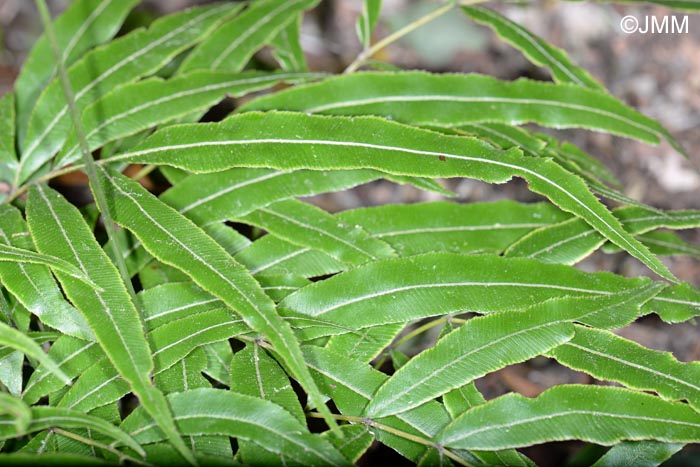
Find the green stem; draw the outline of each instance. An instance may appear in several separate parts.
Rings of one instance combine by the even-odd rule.
[[[382,49],[425,24],[435,19],[451,10],[454,6],[454,1],[450,0],[448,3],[442,6],[391,34],[370,47],[362,51],[350,65],[345,69],[344,74],[348,74],[354,72],[366,62],[371,57]]]
[[[54,55],[59,76],[69,111],[78,139],[85,170],[93,190],[95,201],[99,210],[102,214],[103,221],[109,240],[115,262],[124,283],[142,319],[142,315],[126,264],[119,248],[116,235],[116,227],[109,210],[105,193],[97,174],[96,164],[92,157],[84,132],[79,114],[75,104],[75,99],[54,32],[50,15],[45,0],[35,0],[46,34]]]
[[[440,445],[432,441],[372,420],[368,418],[355,416],[333,414],[334,418],[339,421],[346,421],[352,423],[365,425],[391,434],[402,438],[428,447],[437,449],[442,454],[461,465],[469,467],[475,467],[474,465]],[[308,412],[306,415],[311,418],[323,418],[323,415],[317,412]]]

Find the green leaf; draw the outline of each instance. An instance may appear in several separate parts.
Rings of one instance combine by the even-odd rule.
[[[288,412],[271,402],[229,391],[203,388],[167,396],[180,430],[184,435],[222,434],[241,439],[249,440],[274,453],[283,454],[295,462],[304,465],[347,465],[348,461],[327,442],[318,436],[310,434],[306,428]],[[122,429],[132,434],[136,440],[142,444],[148,444],[162,440],[163,436],[154,424],[150,423],[144,416],[143,411],[138,409],[122,423]]]
[[[68,297],[82,313],[95,335],[97,340],[114,367],[129,384],[141,403],[167,435],[168,439],[181,452],[186,449],[176,432],[163,395],[152,386],[149,378],[153,363],[139,315],[130,298],[117,270],[99,246],[78,210],[57,193],[43,186],[37,185],[30,188],[27,212],[29,229],[39,251],[60,256],[78,267],[99,286],[99,291],[74,280],[59,272],[55,273]]]
[[[78,467],[87,466],[103,466],[114,465],[113,463],[91,456],[87,456],[70,453],[46,452],[40,454],[24,452],[14,452],[12,453],[4,453],[0,454],[0,461],[3,465],[22,466],[27,466],[32,467],[37,465],[62,467],[60,466],[70,465]]]
[[[100,176],[108,193],[109,208],[116,222],[133,232],[148,251],[164,263],[173,265],[187,274],[201,287],[219,298],[229,307],[237,312],[249,327],[261,333],[270,341],[291,371],[308,393],[315,404],[322,405],[321,397],[303,361],[299,347],[291,328],[277,315],[274,304],[264,293],[258,284],[245,269],[208,236],[183,216],[157,199],[138,184],[120,175],[113,176],[101,170]],[[324,413],[329,426],[336,426],[326,407]]]
[[[570,219],[560,223],[535,230],[525,235],[513,244],[506,250],[505,255],[531,258],[546,262],[569,264],[573,264],[581,260],[600,247],[606,241],[588,225],[580,219]],[[627,206],[613,210],[613,214],[619,219],[627,231],[632,234],[640,234],[662,227],[678,229],[700,227],[700,211],[678,211],[660,212],[637,206]]]
[[[251,274],[293,274],[305,277],[317,277],[338,272],[347,267],[325,253],[305,247],[300,247],[272,235],[267,235],[252,243],[253,244],[236,255],[235,259],[247,268]]]
[[[369,48],[372,36],[372,33],[378,21],[380,15],[382,4],[382,0],[364,0],[363,5],[362,12],[356,23],[356,31],[362,45],[365,49]]]
[[[158,132],[133,151],[110,159],[171,165],[196,172],[217,171],[235,166],[268,167],[283,169],[311,168],[317,170],[361,168],[370,168],[401,175],[444,177],[466,176],[494,183],[503,183],[515,175],[528,180],[532,191],[546,195],[561,208],[585,219],[590,225],[643,262],[662,277],[675,280],[667,268],[640,243],[629,235],[609,212],[588,190],[583,182],[550,160],[525,157],[518,150],[498,151],[475,139],[441,135],[370,117],[341,118],[282,113],[248,113],[229,118],[218,124],[188,125],[166,128]],[[269,128],[275,128],[274,134],[270,135]]]
[[[284,299],[280,304],[282,310],[286,309],[356,329],[389,323],[405,322],[426,317],[470,311],[483,313],[521,309],[554,297],[576,296],[592,298],[622,293],[644,285],[649,288],[647,280],[641,278],[627,279],[607,273],[588,274],[567,266],[549,265],[530,260],[514,259],[492,256],[466,256],[443,253],[433,253],[414,257],[378,261],[354,269],[305,287]],[[655,295],[664,286],[658,283],[652,287]]]
[[[0,391],[0,416],[9,415],[9,419],[15,430],[15,434],[19,436],[23,435],[29,427],[32,417],[31,409],[21,400],[9,394]]]
[[[382,176],[379,172],[367,170],[338,171],[324,172],[307,170],[285,171],[262,169],[232,168],[228,170],[206,174],[197,174],[189,176],[161,195],[160,199],[200,225],[216,221],[230,220],[249,213],[254,210],[280,200],[300,196],[308,196],[325,192],[342,190],[373,181]]]
[[[53,359],[61,370],[71,379],[75,378],[87,369],[97,360],[101,359],[103,354],[95,342],[85,341],[67,336],[63,336],[53,343],[48,353],[49,357]],[[42,397],[63,388],[65,384],[62,380],[42,365],[37,368],[32,374],[24,388],[23,399],[27,404],[34,404]]]
[[[0,262],[0,280],[7,289],[16,297],[18,301],[45,324],[66,334],[85,339],[94,340],[94,336],[87,323],[80,313],[66,301],[49,269],[36,264]],[[10,205],[1,205],[0,210],[0,243],[33,250],[35,248],[28,231],[26,224],[19,211]],[[86,278],[89,285],[93,282],[78,270],[78,278]],[[67,263],[74,275],[76,270],[72,264]]]
[[[667,460],[682,448],[684,444],[672,443],[664,443],[653,441],[644,441],[640,442],[623,442],[613,447],[594,464],[590,467],[656,467]]]
[[[4,323],[0,322],[0,345],[8,347],[20,351],[28,357],[35,359],[46,368],[62,380],[65,385],[70,385],[70,379],[58,366],[43,350],[35,341],[23,333],[11,327]]]
[[[97,286],[86,275],[75,266],[68,262],[54,256],[38,253],[30,250],[14,247],[0,242],[0,262],[20,263],[41,265],[46,266],[66,274],[87,284],[97,289]]]
[[[363,329],[359,332],[349,332],[331,337],[325,347],[328,351],[351,357],[355,360],[368,363],[374,359],[383,350],[392,343],[392,342],[405,327],[405,323],[396,323]]]
[[[90,150],[98,148],[109,142],[135,134],[141,131],[199,110],[205,110],[227,96],[238,97],[254,91],[268,88],[282,82],[302,82],[320,75],[292,73],[265,73],[255,72],[237,73],[203,70],[178,75],[166,81],[160,78],[153,78],[121,86],[89,106],[83,111],[82,120]],[[80,158],[80,149],[73,129],[56,161],[56,166],[62,166],[74,162]]]
[[[77,60],[85,51],[110,39],[117,33],[128,13],[138,1],[134,0],[79,0],[71,3],[70,7],[52,23],[59,49],[62,53],[62,61],[68,66]],[[55,62],[46,35],[42,35],[32,48],[23,65],[15,84],[15,90],[17,97],[18,121],[18,132],[22,140],[24,136],[30,113],[41,92],[56,72]]]
[[[229,3],[192,9],[157,20],[146,30],[140,29],[91,52],[68,70],[68,76],[75,94],[75,103],[79,112],[117,87],[153,73],[167,63],[176,55],[201,40],[215,27],[218,22],[235,8]],[[30,120],[26,139],[21,146],[21,156],[14,182],[15,187],[26,180],[58,151],[68,136],[72,124],[63,92],[58,80],[54,80],[39,98]]]
[[[558,84],[521,79],[514,81],[500,81],[489,76],[474,74],[430,74],[423,72],[402,72],[396,73],[371,72],[350,74],[331,78],[315,84],[300,86],[256,99],[242,107],[239,111],[262,110],[287,110],[344,115],[380,115],[404,123],[453,127],[478,122],[492,122],[510,124],[534,123],[555,128],[585,128],[627,137],[653,144],[659,143],[660,139],[666,139],[681,153],[686,154],[679,143],[656,121],[640,114],[608,94],[578,85],[562,83]]]
[[[455,389],[447,393],[443,397],[443,402],[452,419],[457,418],[459,415],[473,407],[480,405],[486,402],[486,401],[473,382],[459,388]],[[494,451],[472,452],[473,455],[487,465],[500,465],[518,467],[528,467],[529,465],[526,459],[523,455],[514,450],[505,450],[501,451]]]
[[[129,393],[129,385],[103,356],[83,371],[73,385],[60,399],[56,405],[60,407],[85,413],[118,401]]]
[[[660,293],[644,306],[644,312],[649,313],[653,312],[658,314],[662,320],[671,323],[686,321],[700,314],[700,290],[687,283],[681,283],[668,288]]]
[[[20,396],[24,379],[23,375],[24,359],[24,355],[18,351],[13,351],[8,348],[3,348],[2,351],[3,356],[0,359],[0,382],[12,396]]]
[[[267,206],[260,208],[246,216],[237,218],[242,222],[259,227],[278,237],[297,245],[322,251],[337,260],[346,264],[355,265],[390,257],[394,255],[392,248],[383,241],[371,237],[360,227],[347,225],[339,222],[333,216],[314,206],[297,200],[287,200],[276,202]]]
[[[360,416],[376,391],[389,377],[370,366],[344,356],[316,346],[302,346],[307,362],[324,393],[331,397],[341,413],[353,416]],[[382,424],[395,428],[430,441],[449,421],[450,417],[442,405],[435,402],[431,402],[406,412],[382,419]],[[379,441],[394,449],[416,463],[426,452],[426,446],[413,442],[387,432],[373,428],[374,434]]]
[[[576,326],[575,336],[572,340],[552,350],[550,354],[562,364],[587,373],[598,379],[618,382],[632,389],[657,392],[663,399],[675,400],[687,400],[694,409],[700,409],[700,362],[682,363],[675,359],[671,353],[652,350],[606,331]]]
[[[219,27],[212,35],[196,47],[181,66],[181,71],[186,71],[198,68],[205,68],[222,69],[230,71],[240,71],[256,51],[264,45],[272,41],[279,31],[295,19],[296,14],[315,5],[319,0],[261,0],[253,3],[245,11]]]
[[[31,422],[26,431],[31,432],[42,431],[53,427],[70,429],[73,428],[88,428],[104,435],[129,447],[144,456],[145,453],[134,439],[119,428],[99,418],[76,411],[63,408],[43,406],[38,406],[31,409],[32,414]],[[0,438],[6,439],[14,436],[14,426],[5,418],[0,421]]]
[[[657,397],[620,388],[599,386],[563,385],[549,389],[536,398],[529,399],[512,392],[466,412],[445,428],[437,440],[447,448],[492,450],[526,446],[552,441],[575,439],[606,445],[611,445],[624,440],[653,439],[659,441],[682,442],[694,442],[700,435],[700,415],[685,404],[665,401]]]
[[[161,283],[159,286],[142,291],[138,295],[144,314],[144,323],[149,330],[163,324],[203,312],[225,307],[222,301],[207,292],[192,282]]]
[[[215,342],[226,340],[249,331],[244,322],[239,319],[233,317],[230,311],[224,308],[219,308],[188,316],[162,325],[152,330],[148,336],[153,351],[156,372],[164,371],[201,346]]]
[[[344,436],[340,438],[336,436],[331,432],[326,432],[321,435],[327,438],[331,443],[349,459],[355,464],[359,459],[370,447],[374,441],[374,437],[367,427],[356,425],[344,425],[340,427]]]
[[[605,91],[604,87],[598,82],[585,70],[573,64],[563,50],[553,46],[546,41],[536,36],[526,29],[493,10],[476,6],[462,7],[462,11],[473,20],[479,23],[490,27],[497,33],[499,37],[519,50],[532,62],[536,65],[547,68],[551,73],[555,81],[562,83],[571,83],[597,90]]]
[[[367,415],[373,418],[403,412],[459,387],[477,378],[511,364],[522,362],[541,354],[574,337],[573,325],[567,321],[566,313],[556,314],[544,314],[536,307],[524,312],[519,311],[499,313],[469,320],[465,325],[438,341],[436,345],[413,358],[382,385],[367,408]]]
[[[7,92],[0,100],[0,182],[4,182],[11,183],[17,163],[17,158],[15,146],[15,92]]]
[[[272,40],[273,54],[282,69],[286,71],[297,72],[309,71],[301,45],[300,36],[300,30],[303,19],[303,13],[299,13],[294,21],[290,22],[285,28],[281,29],[276,37]]]
[[[295,417],[300,423],[305,424],[305,416],[303,410],[287,376],[277,362],[256,343],[251,343],[244,349],[234,354],[231,364],[231,371],[230,388],[235,392],[252,396],[265,400],[269,400],[282,407]]]
[[[557,223],[567,218],[567,215],[548,203],[527,204],[510,201],[496,201],[498,202],[460,204],[448,202],[419,203],[407,205],[388,205],[344,211],[335,216],[343,222],[352,225],[360,225],[374,237],[389,243],[402,256],[409,256],[428,252],[441,251],[458,253],[479,252],[489,252],[500,253],[509,245],[533,229]]]
[[[664,231],[652,231],[637,236],[638,239],[649,248],[651,252],[660,256],[681,255],[694,256],[696,257],[700,256],[700,247],[685,241],[676,234],[672,232]],[[606,253],[617,253],[619,250],[614,246],[607,244],[603,244],[602,251]]]

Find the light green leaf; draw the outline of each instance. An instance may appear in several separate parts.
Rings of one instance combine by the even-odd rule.
[[[186,435],[221,434],[251,441],[274,453],[283,454],[295,462],[304,465],[348,465],[348,461],[326,441],[318,436],[310,434],[306,427],[285,410],[269,401],[228,391],[203,388],[169,395],[168,399],[175,414],[175,419],[181,432]],[[154,424],[150,423],[141,410],[137,410],[123,422],[122,429],[132,434],[137,441],[143,444],[149,444],[162,440],[163,436]]]
[[[23,333],[0,321],[0,345],[14,349],[21,352],[30,358],[36,359],[40,364],[44,365],[47,370],[50,371],[62,380],[66,385],[70,385],[70,379],[58,366],[43,350],[35,341]]]
[[[153,363],[139,315],[130,298],[116,268],[104,253],[77,209],[57,193],[44,186],[37,185],[30,188],[27,213],[29,229],[39,251],[60,256],[78,267],[99,286],[100,290],[93,289],[59,272],[55,273],[68,297],[82,313],[95,335],[97,340],[114,367],[129,384],[141,403],[167,435],[168,440],[182,453],[186,450],[174,427],[167,404],[162,394],[152,386],[149,378]]]
[[[16,126],[15,109],[15,92],[7,92],[0,100],[0,182],[11,183],[17,163],[17,158],[15,146],[15,130]]]
[[[589,299],[565,297],[538,304],[525,311],[503,312],[469,320],[465,325],[442,338],[431,348],[421,353],[399,369],[377,392],[366,410],[371,417],[380,417],[407,410],[464,385],[475,379],[511,364],[527,360],[570,340],[574,335],[573,321],[606,327],[611,325],[601,320],[618,321],[622,318],[620,311],[625,310],[634,318],[642,304],[661,290],[659,286],[641,288],[617,295]]]
[[[2,357],[0,357],[0,382],[12,396],[19,397],[22,391],[22,387],[24,379],[23,371],[24,363],[24,355],[18,351],[12,351],[8,348],[2,348]]]
[[[68,66],[77,60],[85,51],[110,39],[117,33],[128,13],[138,1],[134,0],[79,0],[71,3],[68,9],[52,23],[59,49],[62,53],[62,61]],[[18,114],[18,132],[21,140],[24,136],[31,111],[41,92],[56,72],[55,61],[45,33],[35,44],[26,59],[15,83]]]
[[[91,52],[68,70],[68,76],[75,94],[75,103],[79,112],[117,87],[155,72],[179,53],[201,40],[225,17],[237,8],[229,3],[210,6],[200,7],[165,17],[154,22],[148,30],[140,29]],[[26,180],[58,151],[68,136],[72,124],[63,92],[58,80],[54,80],[39,98],[30,120],[26,139],[21,147],[21,156],[14,183],[16,187]]]
[[[84,414],[80,412],[63,408],[43,406],[36,406],[31,409],[32,415],[31,422],[26,432],[33,432],[42,431],[53,427],[70,429],[75,428],[88,428],[104,435],[129,447],[144,456],[145,453],[134,439],[119,428],[97,417]],[[3,417],[0,421],[0,438],[5,439],[15,437],[15,432],[14,422]]]
[[[94,288],[99,287],[92,282],[88,276],[87,276],[75,266],[66,261],[54,256],[38,253],[30,250],[14,247],[0,242],[0,262],[20,263],[41,265],[46,266],[66,274],[85,283]]]
[[[676,280],[667,268],[640,243],[629,235],[609,212],[588,190],[583,182],[548,159],[538,159],[522,156],[519,150],[499,151],[475,139],[442,135],[370,117],[341,118],[284,113],[249,113],[235,116],[217,124],[176,126],[161,130],[131,152],[109,159],[172,165],[196,172],[217,171],[235,166],[268,167],[283,169],[311,168],[316,170],[366,168],[402,175],[437,177],[469,177],[500,184],[516,175],[527,180],[532,191],[546,195],[561,208],[581,217],[612,241],[622,247],[663,277]],[[269,128],[275,128],[272,136]]]
[[[624,440],[636,440],[649,439],[674,442],[694,442],[700,435],[700,415],[685,404],[665,401],[657,397],[620,388],[599,386],[563,385],[549,389],[536,398],[529,399],[512,392],[466,412],[445,428],[436,441],[449,448],[493,450],[533,445],[556,440],[576,439],[610,446]]]
[[[15,434],[19,436],[23,435],[27,430],[31,422],[32,414],[31,409],[20,399],[4,392],[0,392],[0,416],[9,415],[9,419],[15,430]]]
[[[256,51],[264,45],[272,41],[276,34],[296,18],[296,14],[315,5],[319,0],[261,0],[253,3],[245,11],[226,23],[220,26],[217,31],[196,47],[181,66],[181,72],[199,68],[222,69],[232,71],[240,71]]]
[[[644,306],[644,313],[656,313],[665,321],[671,323],[686,321],[691,319],[700,314],[700,290],[687,283],[681,283],[668,288],[662,292]]]
[[[531,258],[546,262],[569,264],[574,264],[598,249],[606,240],[582,220],[573,218],[557,224],[535,230],[525,235],[513,244],[506,251],[504,255]],[[618,218],[628,232],[632,234],[641,234],[661,227],[677,229],[694,228],[700,226],[700,211],[678,211],[660,212],[637,206],[626,206],[613,210],[613,214]]]
[[[166,370],[199,347],[211,343],[225,340],[250,331],[243,321],[234,317],[228,309],[219,308],[191,315],[162,325],[152,330],[148,336],[154,355],[156,373]]]
[[[362,45],[365,49],[369,48],[372,36],[372,33],[378,21],[380,15],[382,4],[382,0],[364,0],[363,5],[362,12],[356,23],[356,31]]]
[[[471,311],[482,313],[521,309],[554,297],[576,296],[592,298],[622,293],[650,283],[645,278],[627,279],[607,273],[588,274],[567,266],[550,265],[530,260],[505,258],[494,256],[465,256],[443,253],[433,253],[414,257],[378,261],[354,269],[305,287],[284,299],[280,304],[282,310],[286,309],[356,329],[389,323],[406,322],[425,317]],[[663,284],[652,286],[657,294]]]
[[[393,249],[383,241],[371,237],[360,227],[355,225],[351,226],[339,222],[333,216],[314,206],[297,200],[287,200],[276,202],[256,210],[246,216],[237,218],[241,222],[259,227],[274,235],[297,245],[322,251],[337,260],[346,264],[355,265],[390,257],[394,255]]]
[[[443,402],[452,419],[457,418],[459,415],[473,407],[480,405],[487,401],[472,382],[460,388],[455,389],[443,395]],[[502,451],[493,451],[471,452],[474,456],[487,465],[500,465],[516,467],[527,467],[533,464],[527,462],[526,458],[521,454],[514,450],[504,450]]]
[[[283,275],[279,275],[257,275],[256,280],[260,283],[261,287],[270,298],[277,303],[290,294],[312,282],[300,276],[289,274]]]
[[[307,170],[285,171],[262,169],[233,168],[228,170],[206,174],[197,174],[189,176],[161,195],[160,199],[200,225],[207,224],[211,222],[229,220],[249,213],[254,210],[279,200],[300,196],[308,196],[324,192],[339,191],[376,180],[383,175],[378,172],[367,170],[335,171],[324,172]]]
[[[207,388],[211,387],[211,383],[203,376],[202,372],[206,370],[207,361],[206,352],[202,349],[196,349],[188,355],[166,370],[154,375],[154,381],[157,387],[165,393],[181,392],[192,389],[203,387]],[[190,437],[191,442],[198,437]],[[230,443],[228,449],[230,452]]]
[[[562,83],[573,83],[593,89],[604,91],[604,87],[598,82],[585,70],[573,64],[563,50],[555,47],[530,32],[526,29],[493,10],[476,6],[462,7],[463,12],[476,22],[490,27],[504,40],[522,52],[530,61],[539,66],[546,67],[551,73],[555,81]]]
[[[94,336],[87,323],[80,313],[66,301],[49,269],[39,264],[0,262],[0,280],[7,289],[16,297],[18,301],[45,324],[66,334],[85,339],[94,340]],[[26,224],[19,211],[10,205],[1,205],[0,210],[0,243],[32,250],[35,248],[28,231]],[[84,278],[88,284],[92,283],[84,274],[77,270],[79,278]],[[76,273],[75,267],[69,263],[69,269]]]
[[[174,282],[161,284],[156,287],[145,290],[138,294],[144,313],[144,319],[147,329],[151,330],[163,324],[203,312],[225,307],[224,303],[192,282]]]
[[[651,252],[659,256],[682,255],[693,256],[697,257],[700,256],[700,246],[695,245],[685,241],[676,234],[668,231],[652,231],[637,236],[638,239],[649,248]],[[608,244],[603,244],[602,251],[606,253],[616,253],[620,250],[615,246]]]
[[[257,343],[250,343],[242,350],[234,354],[231,365],[230,389],[238,393],[256,397],[265,400],[269,400],[282,407],[295,417],[300,423],[305,424],[305,416],[303,410],[286,374],[276,361],[263,349]]]
[[[681,153],[686,154],[679,143],[656,121],[640,114],[608,94],[578,85],[562,83],[558,84],[522,79],[514,81],[500,81],[489,76],[474,74],[430,74],[423,72],[360,72],[331,78],[315,84],[300,86],[256,99],[242,107],[239,111],[262,110],[288,110],[343,115],[380,115],[404,123],[453,127],[478,122],[492,122],[508,124],[535,123],[556,128],[585,128],[627,137],[654,144],[665,138]]]
[[[352,225],[360,225],[374,237],[389,243],[402,256],[409,256],[428,252],[441,251],[458,253],[479,252],[490,252],[499,253],[516,240],[533,229],[557,223],[567,218],[566,214],[549,203],[524,204],[511,201],[496,201],[498,202],[460,204],[448,202],[419,203],[407,205],[388,205],[344,211],[335,216],[343,222]]]
[[[512,364],[521,362],[541,354],[574,337],[573,326],[567,319],[566,313],[557,314],[553,313],[544,314],[536,307],[527,311],[503,312],[469,320],[466,324],[438,341],[435,346],[421,353],[399,369],[377,392],[367,408],[367,415],[371,417],[382,417],[402,412],[426,402],[486,374]]]
[[[368,328],[363,329],[359,332],[349,332],[331,337],[325,347],[328,351],[347,356],[355,360],[368,363],[378,356],[380,352],[390,345],[391,343],[405,327],[404,323],[391,324]]]
[[[590,467],[656,467],[667,460],[682,448],[684,444],[672,443],[664,443],[653,441],[643,441],[639,442],[623,442],[613,447],[594,464]]]
[[[129,385],[109,363],[107,359],[102,356],[91,365],[83,371],[73,385],[59,400],[56,406],[85,413],[118,401],[130,392]]]
[[[199,110],[205,110],[227,96],[236,97],[258,90],[265,89],[281,82],[302,82],[320,75],[293,73],[269,73],[251,72],[241,73],[201,70],[179,75],[166,81],[160,78],[153,78],[121,86],[92,104],[83,111],[82,120],[90,150],[98,148],[109,142],[135,134],[141,131]],[[67,165],[80,158],[80,151],[75,132],[73,129],[56,161],[57,166]]]
[[[296,274],[307,278],[322,276],[344,270],[346,266],[324,253],[310,248],[300,247],[272,235],[267,235],[252,243],[253,244],[236,255],[235,259],[247,268],[251,274],[263,274],[267,275],[274,274]]]
[[[290,22],[286,27],[280,30],[276,37],[272,40],[273,54],[282,69],[286,71],[297,72],[301,72],[308,71],[308,68],[300,40],[300,30],[303,19],[303,13],[299,13],[294,21]]]
[[[326,432],[321,435],[327,438],[345,457],[356,463],[359,459],[370,447],[374,441],[374,437],[367,427],[356,425],[343,425],[340,427],[344,436],[340,438],[336,436],[331,432]]]
[[[553,350],[549,353],[562,364],[587,373],[598,379],[618,382],[630,388],[655,392],[665,399],[674,400],[687,400],[694,409],[700,410],[700,362],[682,363],[675,359],[671,353],[652,350],[606,331],[576,325],[575,337],[571,340]]]
[[[119,175],[113,176],[101,170],[100,176],[106,188],[109,207],[116,222],[133,232],[148,251],[164,263],[173,265],[189,275],[198,285],[219,298],[229,307],[237,312],[249,327],[263,334],[272,344],[290,370],[307,392],[314,403],[322,406],[321,397],[304,363],[295,337],[289,325],[277,315],[273,302],[267,297],[247,271],[215,242],[187,219],[149,193],[137,183]],[[336,426],[326,407],[324,413],[329,426]]]
[[[316,346],[303,346],[302,348],[307,362],[324,393],[331,397],[341,413],[354,416],[359,416],[376,391],[389,377],[370,366],[344,356]],[[435,402],[430,402],[412,410],[383,419],[381,423],[430,441],[451,419],[442,405]],[[387,432],[373,428],[374,436],[381,442],[394,449],[416,463],[427,451],[426,446],[413,442]]]
[[[71,379],[75,378],[97,361],[104,355],[95,342],[85,341],[67,336],[63,336],[54,342],[48,353],[49,357],[53,359],[61,370]],[[24,389],[23,400],[29,404],[34,404],[43,396],[63,388],[65,383],[42,365],[37,368],[32,374]]]

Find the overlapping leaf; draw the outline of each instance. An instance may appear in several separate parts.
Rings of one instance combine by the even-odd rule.
[[[683,148],[659,123],[636,112],[608,94],[579,85],[569,84],[555,84],[521,79],[509,82],[478,74],[431,74],[420,72],[404,72],[394,73],[375,72],[371,73],[357,73],[331,78],[315,84],[298,87],[259,98],[242,107],[240,111],[261,110],[289,110],[344,115],[380,115],[405,123],[453,127],[476,122],[494,122],[508,124],[536,123],[543,126],[562,128],[580,127],[628,137],[654,144],[665,138],[679,151],[684,153]]]
[[[171,165],[196,172],[209,172],[239,166],[285,169],[310,168],[314,170],[368,168],[401,175],[437,177],[471,177],[494,183],[503,183],[515,175],[526,179],[533,191],[544,194],[561,208],[579,216],[612,241],[625,249],[663,277],[674,279],[665,266],[640,243],[629,235],[609,212],[588,190],[581,180],[567,172],[550,160],[525,157],[517,150],[501,152],[475,139],[441,135],[374,118],[323,117],[288,113],[247,113],[230,118],[219,124],[181,126],[166,128],[158,132],[133,151],[110,159]],[[275,128],[275,136],[270,136],[267,128]]]
[[[58,272],[55,273],[68,297],[82,313],[112,365],[129,384],[141,403],[167,435],[170,442],[187,456],[186,449],[176,432],[167,405],[161,393],[152,386],[149,378],[153,365],[151,355],[138,314],[116,269],[104,253],[77,209],[57,193],[43,186],[34,186],[30,191],[27,213],[29,229],[39,251],[63,257],[91,278],[100,289],[95,289]]]
[[[101,170],[101,178],[110,195],[108,199],[115,221],[133,232],[149,252],[167,264],[171,264],[185,272],[200,286],[219,298],[242,317],[246,324],[254,330],[262,333],[273,345],[293,374],[309,393],[312,400],[321,405],[320,395],[304,364],[296,339],[288,324],[277,315],[274,304],[264,293],[257,282],[235,260],[207,235],[188,220],[150,194],[138,184],[119,175],[115,176]],[[324,414],[331,426],[335,425],[326,407]]]
[[[610,445],[625,440],[641,440],[646,439],[675,442],[691,442],[700,436],[700,415],[685,404],[665,401],[655,396],[614,387],[596,386],[564,385],[549,389],[536,398],[529,399],[515,393],[511,393],[469,410],[448,425],[436,440],[447,448],[492,450],[526,446],[557,440],[578,439],[604,445]]]
[[[225,4],[192,9],[157,20],[148,30],[139,29],[88,54],[68,70],[68,76],[75,94],[75,105],[80,112],[87,105],[101,98],[118,86],[135,80],[156,71],[167,63],[177,54],[206,36],[219,21],[237,7]],[[32,113],[26,138],[21,146],[21,155],[14,182],[15,187],[25,181],[57,152],[69,134],[71,122],[63,91],[58,80],[54,80],[41,95]]]

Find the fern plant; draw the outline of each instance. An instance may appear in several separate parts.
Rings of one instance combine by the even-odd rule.
[[[671,324],[694,319],[700,308],[700,293],[693,285],[679,282],[656,255],[698,252],[668,230],[700,227],[700,211],[660,211],[625,196],[611,171],[580,149],[520,125],[601,131],[654,144],[666,140],[681,153],[685,151],[661,124],[625,105],[558,49],[491,9],[464,2],[447,2],[419,21],[376,43],[372,39],[382,2],[366,0],[356,28],[364,50],[341,76],[308,71],[299,38],[301,18],[318,0],[262,0],[208,5],[178,12],[114,38],[137,0],[77,0],[52,24],[43,0],[36,1],[46,29],[27,59],[13,90],[0,100],[0,178],[6,185],[0,209],[0,383],[0,464],[45,462],[163,465],[351,465],[379,442],[418,465],[531,466],[533,462],[516,449],[559,440],[579,440],[611,447],[594,465],[608,467],[629,456],[656,466],[687,444],[700,441],[700,366],[642,346],[613,332],[652,312]],[[551,75],[554,82],[504,81],[478,74],[436,74],[414,71],[359,71],[379,49],[436,16],[461,13],[488,27]],[[474,381],[499,369],[540,356],[617,385],[559,385],[531,399],[512,393],[486,401]],[[331,214],[299,198],[358,186],[381,179],[443,194],[447,201],[362,208]],[[549,201],[528,204],[510,201],[459,204],[437,180],[458,176],[499,184],[518,176]],[[600,248],[625,250],[656,274],[656,279],[583,271],[573,265]],[[78,209],[46,182],[76,170],[87,172],[96,205]],[[257,94],[218,123],[201,123],[202,116],[224,97]],[[401,353],[400,345],[440,326],[440,335],[429,348],[413,356]],[[255,71],[253,54],[269,45],[280,70]],[[169,185],[157,196],[137,181],[155,170]],[[143,169],[129,178],[122,173],[134,163]],[[679,1],[672,6],[692,8],[694,3]],[[616,202],[611,211],[599,198]]]

